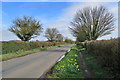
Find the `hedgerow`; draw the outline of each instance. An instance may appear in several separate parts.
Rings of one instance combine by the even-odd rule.
[[[2,44],[2,54],[6,54],[15,52],[19,51],[23,51],[30,50],[37,48],[42,48],[52,46],[57,46],[63,44],[67,44],[64,42],[31,42],[17,41],[3,41]]]
[[[120,57],[120,53],[119,48],[120,42],[119,44],[120,38],[116,39],[104,40],[98,40],[87,42],[85,45],[87,53],[88,54],[89,54],[96,58],[96,59],[99,65],[100,63],[101,67],[103,67],[107,69],[108,73],[112,74],[113,77],[120,77],[120,63],[119,65]]]

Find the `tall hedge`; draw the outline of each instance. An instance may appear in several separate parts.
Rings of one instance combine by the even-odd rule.
[[[3,41],[2,44],[2,54],[6,54],[19,51],[21,50],[25,51],[26,50],[31,50],[36,48],[40,48],[52,46],[56,46],[61,44],[65,44],[65,42],[31,42],[17,41]]]
[[[113,74],[115,78],[116,77],[120,77],[120,52],[119,47],[120,43],[118,42],[120,42],[120,38],[116,39],[106,40],[101,40],[91,41],[86,43],[86,47],[87,53],[95,57],[99,65],[100,63],[101,67],[106,67],[108,69],[109,73]]]

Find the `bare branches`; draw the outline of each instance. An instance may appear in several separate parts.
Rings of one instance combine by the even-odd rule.
[[[55,28],[47,28],[45,34],[45,36],[48,40],[49,41],[51,42],[56,41],[62,42],[63,41],[63,37],[62,34],[60,34],[58,30]]]
[[[112,30],[113,32],[114,28],[114,16],[109,12],[107,10],[104,6],[101,6],[97,7],[97,6],[93,8],[89,7],[87,7],[82,10],[77,11],[76,15],[75,16],[73,21],[71,22],[72,28],[70,28],[72,32],[73,36],[77,37],[78,36],[80,37],[78,38],[81,38],[83,36],[87,37],[84,39],[91,40],[95,40],[99,37],[107,35],[111,33]],[[79,36],[80,34],[82,33],[86,34],[84,35]]]

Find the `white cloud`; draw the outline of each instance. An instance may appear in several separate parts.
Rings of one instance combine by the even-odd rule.
[[[15,40],[21,40],[16,36],[14,35],[16,34],[14,34],[6,29],[7,30],[2,30],[2,39],[0,41],[4,41]]]
[[[31,39],[30,41],[37,41],[35,40],[42,41],[46,41],[48,40],[44,37],[44,33],[41,33],[40,36],[36,37]]]
[[[61,33],[65,36],[63,37],[68,37],[74,39],[75,39],[71,34],[69,28],[68,27],[70,26],[70,22],[71,22],[73,18],[76,13],[76,12],[78,9],[82,9],[87,6],[94,6],[102,4],[100,3],[95,3],[97,4],[93,3],[85,3],[81,4],[82,3],[79,4],[75,4],[72,6],[64,10],[62,15],[58,17],[58,20],[56,22],[49,24],[49,27],[54,27],[58,29],[59,29],[60,33]]]
[[[116,21],[118,18],[118,5],[115,5],[114,7],[110,9],[110,10],[115,17]]]
[[[4,28],[4,29],[2,29],[2,31],[0,31],[1,35],[0,35],[0,41],[9,41],[9,40],[21,40],[15,34],[9,31],[8,31],[8,28]],[[30,41],[40,40],[39,41],[46,41],[46,38],[44,36],[42,32],[41,35],[35,38],[32,39]],[[2,35],[2,37],[1,36]],[[1,29],[0,29],[1,30]]]
[[[65,20],[61,21],[57,20],[59,21],[54,22],[50,24],[49,23],[49,28],[63,28],[67,27],[67,24],[69,23],[65,22],[63,21]]]
[[[2,33],[0,30],[0,32],[2,36],[2,38],[0,38],[0,41],[4,41],[15,40],[20,40],[15,34],[11,32],[6,29],[4,29],[3,31],[2,29]],[[46,41],[46,38],[42,36],[44,35],[42,33],[41,35],[37,37],[30,40],[31,41],[39,40],[40,41]]]
[[[68,29],[69,25],[70,27],[70,22],[71,22],[73,18],[76,13],[77,10],[79,9],[83,9],[84,7],[93,6],[91,7],[102,5],[106,7],[107,9],[108,7],[108,10],[112,12],[116,19],[119,18],[118,17],[118,8],[116,4],[113,8],[110,8],[110,6],[108,6],[108,3],[99,3],[101,2],[97,3],[91,3],[93,2],[89,3],[75,4],[74,5],[64,10],[62,15],[57,18],[59,19],[55,22],[48,25],[51,27],[54,27],[59,29],[62,34],[65,35],[66,38],[68,36],[70,38],[75,39],[71,34],[69,30]],[[116,25],[116,29],[112,32],[112,34],[99,38],[100,39],[105,39],[103,38],[109,39],[111,37],[118,37],[116,36],[118,32],[117,29],[118,29],[117,24],[117,20],[116,20],[115,25]]]
[[[115,30],[111,32],[111,34],[104,36],[100,38],[98,38],[98,40],[105,39],[110,39],[111,37],[116,38],[118,37],[118,32],[119,34],[118,29],[119,31],[118,26],[118,5],[116,5],[112,8],[108,10],[111,12],[112,12],[112,13],[115,18]]]
[[[110,7],[106,5],[108,4],[106,3],[102,3],[98,2],[100,3],[94,3],[91,2],[87,3],[83,3],[77,4],[79,3],[72,4],[74,5],[70,7],[63,10],[63,14],[58,17],[58,19],[57,19],[53,22],[49,24],[47,24],[47,20],[42,17],[38,16],[34,17],[37,18],[39,21],[40,19],[43,24],[44,22],[43,27],[46,26],[52,28],[54,27],[58,29],[60,32],[61,33],[65,36],[63,37],[67,37],[75,40],[75,39],[71,34],[68,28],[70,26],[70,22],[71,22],[75,14],[78,9],[82,9],[87,6],[97,6],[102,4],[103,5],[107,7]],[[4,31],[3,34],[3,40],[12,39],[16,39],[14,40],[19,39],[14,35],[13,34],[13,33],[6,31]],[[117,14],[118,16],[118,10],[117,12],[118,8],[117,10],[117,5],[112,8],[108,10],[112,11],[116,18],[118,18]],[[111,36],[115,37],[114,36],[116,37],[117,33],[118,33],[116,29],[111,35],[108,35],[104,37],[98,38],[101,39],[106,38],[110,38]],[[38,37],[31,40],[46,40],[46,38],[42,36],[45,34],[43,33]],[[117,26],[117,21],[116,24]],[[46,1],[48,0],[44,0]],[[71,1],[73,0],[69,0]]]
[[[118,28],[116,28],[111,34],[98,38],[97,40],[107,39],[116,38],[118,37]]]
[[[0,27],[5,26],[7,26],[5,24],[1,25],[3,24],[0,24]]]
[[[20,40],[15,34],[9,31],[8,30],[8,25],[6,24],[2,24],[1,26],[0,24],[1,29],[0,27],[0,41],[4,41],[15,40]],[[46,20],[42,17],[39,16],[35,16],[34,18],[39,21],[40,21],[40,23],[46,24]],[[35,38],[31,39],[31,41],[36,40],[43,41],[47,40],[43,37],[42,33],[41,35]],[[44,27],[46,25],[41,25]]]
[[[1,28],[7,28],[7,25],[5,24],[1,24],[3,25],[0,25]]]

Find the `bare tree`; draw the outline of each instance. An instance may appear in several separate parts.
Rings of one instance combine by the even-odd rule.
[[[62,34],[58,33],[60,34],[57,34],[56,39],[56,41],[61,42],[63,41],[63,37]]]
[[[47,28],[45,34],[45,36],[48,40],[49,41],[51,42],[56,41],[57,34],[59,34],[59,31],[55,28]]]
[[[89,7],[87,7],[82,10],[77,11],[76,15],[75,15],[74,19],[71,23],[72,27],[70,27],[70,29],[72,32],[73,36],[74,36],[80,39],[81,38],[84,36],[84,39],[87,40],[95,40],[99,37],[107,35],[111,33],[112,30],[113,32],[114,28],[114,20],[115,20],[113,15],[103,6],[99,6],[98,8],[97,6],[93,8]]]
[[[19,18],[18,18],[13,21],[13,25],[10,29],[9,27],[9,31],[13,32],[15,35],[23,41],[28,41],[32,38],[36,37],[41,34],[39,33],[42,32],[42,27],[40,26],[42,26],[39,21],[37,21],[31,17],[24,16],[23,19]]]

